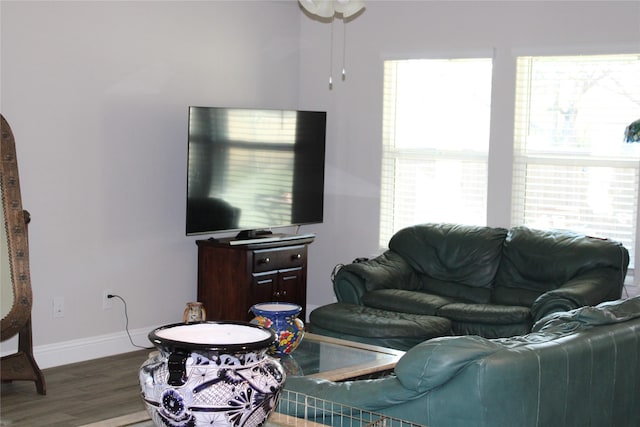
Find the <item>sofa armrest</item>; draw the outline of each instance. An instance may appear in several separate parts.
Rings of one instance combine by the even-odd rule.
[[[335,275],[333,282],[334,292],[338,301],[361,305],[363,295],[369,291],[379,289],[408,289],[415,286],[415,272],[402,257],[393,251],[387,251],[375,258],[362,262],[354,263],[343,266]]]
[[[640,296],[627,299],[621,299],[601,303],[596,306],[586,306],[580,307],[574,310],[563,312],[557,312],[543,318],[534,324],[532,331],[534,332],[565,331],[574,332],[578,330],[590,328],[596,326],[606,325],[625,322],[640,317]]]
[[[551,313],[573,310],[580,307],[587,306],[596,305],[604,301],[616,299],[621,296],[622,284],[623,278],[620,278],[617,284],[614,278],[621,273],[608,268],[603,269],[593,270],[575,277],[560,287],[540,295],[534,302],[531,308],[533,320],[535,322]]]
[[[352,272],[349,264],[342,267],[336,274],[333,280],[333,289],[338,301],[343,302],[350,303],[358,305],[362,305],[362,297],[366,291],[365,284],[365,279],[355,272]]]

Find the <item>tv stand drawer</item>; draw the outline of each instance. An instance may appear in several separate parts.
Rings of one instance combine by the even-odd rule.
[[[256,250],[253,251],[253,272],[261,272],[299,267],[305,266],[307,256],[306,245],[299,245],[297,246]]]

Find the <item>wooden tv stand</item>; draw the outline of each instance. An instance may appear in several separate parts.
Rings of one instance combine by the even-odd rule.
[[[198,247],[198,300],[204,304],[208,320],[234,320],[247,321],[255,317],[249,310],[254,304],[264,302],[291,302],[299,305],[303,308],[299,316],[304,321],[306,313],[307,248],[314,241],[315,235],[276,235],[242,241],[234,239],[212,239],[195,241]]]

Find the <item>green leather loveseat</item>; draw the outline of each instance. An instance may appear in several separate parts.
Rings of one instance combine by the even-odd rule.
[[[312,332],[377,344],[386,343],[365,338],[377,325],[362,321],[365,315],[384,324],[384,313],[405,313],[414,317],[406,320],[407,324],[415,324],[423,319],[444,318],[450,321],[452,335],[477,335],[489,338],[507,337],[529,333],[534,322],[553,312],[569,310],[620,298],[629,261],[628,251],[618,242],[559,230],[545,231],[519,227],[510,229],[450,224],[422,224],[403,229],[395,234],[389,242],[389,249],[378,257],[362,262],[345,265],[335,273],[333,284],[338,303],[311,313],[310,317]],[[412,341],[396,348],[406,349],[423,340]],[[351,317],[350,322],[337,314],[341,312]],[[353,328],[362,328],[361,334]]]
[[[488,339],[477,336],[459,336],[434,338],[415,346],[402,357],[395,368],[395,374],[378,379],[349,381],[340,383],[306,377],[288,377],[284,386],[288,390],[390,416],[431,427],[496,427],[500,426],[537,427],[585,427],[623,427],[640,426],[640,306],[640,296],[630,299],[603,303],[596,307],[582,307],[571,311],[554,313],[538,321],[530,334],[508,338]],[[331,414],[310,412],[307,417],[322,419],[324,424],[331,424]]]

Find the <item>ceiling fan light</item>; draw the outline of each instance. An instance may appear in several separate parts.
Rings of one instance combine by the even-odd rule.
[[[300,5],[311,14],[325,18],[331,18],[337,13],[342,14],[343,18],[347,18],[356,14],[364,7],[364,0],[299,0]]]
[[[311,14],[316,15],[320,17],[326,18],[330,18],[334,16],[335,12],[332,0],[299,0],[300,5]]]
[[[342,14],[345,19],[356,14],[363,8],[365,3],[364,0],[334,0],[334,5],[335,11]]]

